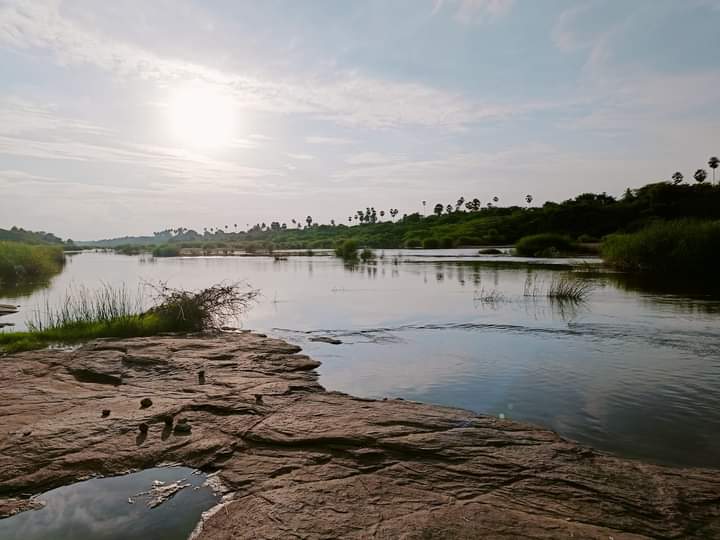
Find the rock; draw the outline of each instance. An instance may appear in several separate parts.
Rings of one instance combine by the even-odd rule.
[[[204,385],[206,381],[205,378],[205,372],[204,370],[200,370],[199,372],[198,370],[198,382],[200,385]]]
[[[325,391],[317,382],[316,363],[285,342],[248,333],[226,333],[207,336],[166,336],[90,343],[73,352],[42,350],[0,357],[0,513],[0,517],[33,507],[35,495],[97,473],[111,475],[171,462],[218,472],[214,479],[227,496],[222,504],[209,512],[195,534],[198,540],[237,538],[488,538],[695,539],[720,537],[720,476],[714,470],[669,468],[611,456],[566,440],[547,429],[461,410],[394,399],[375,401]],[[76,377],[67,367],[81,367],[91,373],[119,376],[124,384],[110,386]],[[148,437],[140,428],[175,417],[175,436]],[[137,413],[136,404],[147,395],[155,395],[161,387],[163,399],[157,414]],[[112,399],[112,430],[89,420]],[[202,369],[212,370],[213,379],[188,389],[188,377]],[[265,404],[248,403],[248,395],[273,395]],[[122,363],[123,354],[146,360]],[[31,429],[33,437],[16,436]]]
[[[320,342],[329,344],[338,345],[343,343],[341,340],[334,338],[326,336],[318,336],[316,337],[312,337],[308,340],[314,342]]]
[[[149,428],[148,424],[143,422],[138,425],[138,429],[140,433],[144,435],[148,433]]]
[[[140,402],[140,407],[144,409],[144,408],[148,408],[152,406],[153,403],[151,399],[149,398],[143,398]]]
[[[110,409],[103,409],[101,413],[101,417],[104,418],[108,417],[109,416],[111,412]]]
[[[165,415],[161,417],[161,418],[165,425],[165,426],[169,427],[173,427],[173,422],[174,420],[172,415]]]
[[[255,402],[258,404],[262,404],[263,402],[263,396],[260,394],[254,394]]]

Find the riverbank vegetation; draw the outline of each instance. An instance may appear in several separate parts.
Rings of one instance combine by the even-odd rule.
[[[152,307],[144,309],[145,302],[141,291],[131,291],[124,287],[116,288],[107,286],[95,291],[82,288],[69,292],[64,300],[51,306],[50,302],[27,323],[28,331],[0,333],[0,350],[7,353],[39,348],[52,344],[70,344],[85,340],[105,337],[122,338],[146,336],[169,332],[181,333],[214,331],[246,311],[258,296],[258,291],[236,285],[217,285],[198,291],[185,291],[161,285],[155,287]]]
[[[61,246],[36,244],[32,245],[8,241],[0,241],[0,285],[11,285],[25,282],[46,280],[61,271],[65,262],[65,257]]]
[[[666,222],[656,222],[634,233],[610,235],[602,245],[602,254],[606,262],[622,270],[654,273],[658,274],[706,276],[716,275],[720,259],[720,221],[677,220]]]
[[[567,237],[575,244],[586,245],[596,243],[609,234],[634,232],[655,221],[688,218],[703,220],[720,219],[720,186],[697,181],[693,186],[673,181],[650,184],[635,190],[629,189],[619,198],[603,193],[585,193],[560,203],[548,202],[538,207],[532,205],[532,197],[526,198],[523,204],[505,206],[500,198],[492,197],[487,203],[476,204],[476,199],[462,197],[451,204],[423,204],[418,200],[419,211],[400,215],[395,207],[387,211],[368,207],[326,224],[317,223],[311,216],[286,222],[277,221],[256,224],[243,231],[234,224],[206,227],[199,231],[183,227],[165,230],[146,237],[128,237],[91,243],[98,247],[115,247],[123,244],[123,250],[140,249],[151,251],[158,246],[172,246],[185,251],[192,250],[195,254],[243,251],[250,253],[267,253],[292,249],[333,249],[345,240],[353,240],[359,247],[378,248],[422,248],[426,249],[514,244],[524,237],[550,233]],[[173,252],[164,247],[165,254]]]

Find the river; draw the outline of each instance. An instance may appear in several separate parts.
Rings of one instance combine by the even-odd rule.
[[[679,466],[720,466],[720,299],[655,292],[627,284],[618,274],[594,270],[583,261],[559,260],[531,261],[509,257],[474,257],[475,250],[383,251],[375,262],[350,267],[332,256],[295,256],[276,261],[271,257],[154,258],[89,252],[71,256],[64,271],[43,288],[0,292],[0,303],[21,305],[19,313],[2,318],[20,328],[43,304],[57,305],[70,288],[123,284],[134,289],[142,283],[166,282],[172,287],[197,288],[220,282],[246,282],[263,293],[258,302],[242,319],[242,325],[301,345],[307,354],[321,361],[320,381],[326,388],[374,398],[395,397],[468,408],[478,412],[544,425],[564,436],[620,456]],[[542,294],[552,281],[570,272],[569,264],[577,265],[573,274],[590,283],[592,290],[586,301],[577,303],[551,301]],[[310,341],[317,336],[330,336],[343,341],[338,345]],[[153,295],[145,290],[148,303]]]

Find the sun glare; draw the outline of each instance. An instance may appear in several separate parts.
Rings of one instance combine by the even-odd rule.
[[[235,126],[234,117],[236,113],[231,96],[214,86],[203,83],[192,83],[178,88],[173,91],[168,102],[169,127],[172,134],[179,142],[190,146],[207,148],[223,146],[232,140]]]

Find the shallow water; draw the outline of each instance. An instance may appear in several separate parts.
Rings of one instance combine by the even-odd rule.
[[[217,504],[218,499],[208,487],[192,488],[202,484],[207,477],[203,474],[193,474],[193,470],[185,467],[159,467],[117,477],[92,479],[52,490],[38,496],[45,504],[42,509],[24,512],[0,521],[0,537],[4,540],[125,540],[131,538],[144,538],[156,540],[175,540],[188,537],[199,520],[202,512]],[[150,490],[153,480],[169,483],[184,479],[193,486],[182,489],[172,498],[161,505],[151,509],[147,505],[147,497],[134,497],[137,493]],[[134,503],[130,504],[127,498],[133,498]]]
[[[167,281],[170,286],[196,288],[216,283],[244,280],[262,291],[263,297],[244,319],[243,326],[267,332],[300,344],[308,354],[322,361],[320,382],[327,388],[369,397],[401,397],[468,408],[476,411],[541,424],[577,441],[623,456],[676,465],[720,467],[720,303],[717,299],[648,292],[614,274],[580,272],[594,286],[588,301],[578,304],[551,302],[543,296],[525,296],[527,279],[533,280],[540,293],[578,261],[557,260],[531,261],[506,257],[474,257],[471,250],[388,251],[374,264],[349,267],[333,257],[292,257],[282,262],[266,257],[226,257],[155,259],[98,253],[77,254],[46,289],[11,298],[0,293],[0,303],[21,303],[20,314],[2,318],[19,326],[46,300],[56,302],[73,286]],[[308,341],[319,335],[334,335],[344,342],[342,346]]]

